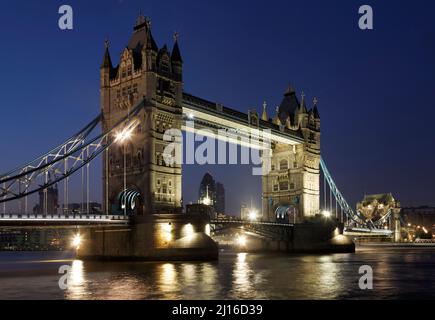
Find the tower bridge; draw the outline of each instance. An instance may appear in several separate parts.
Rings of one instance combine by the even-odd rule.
[[[170,129],[195,133],[207,129],[214,134],[220,130],[233,130],[239,137],[226,136],[228,142],[261,150],[264,173],[261,178],[263,223],[236,222],[254,230],[291,230],[292,239],[296,238],[293,224],[283,221],[287,212],[293,212],[295,224],[303,225],[301,234],[306,236],[309,230],[326,240],[325,234],[312,229],[306,222],[315,219],[320,213],[320,180],[322,171],[335,200],[337,223],[327,227],[331,239],[339,222],[373,231],[378,226],[368,224],[361,215],[350,207],[336,186],[321,157],[320,140],[320,116],[315,98],[310,109],[303,93],[299,97],[293,87],[289,87],[275,113],[269,114],[265,103],[261,114],[254,110],[244,113],[184,92],[183,85],[183,61],[177,38],[171,52],[166,45],[159,49],[153,37],[149,21],[140,16],[127,46],[122,52],[117,66],[113,65],[107,41],[100,71],[100,114],[76,134],[57,147],[26,164],[0,176],[0,203],[3,207],[0,225],[50,224],[103,225],[128,224],[130,228],[118,230],[83,230],[84,242],[88,244],[81,249],[83,257],[116,258],[173,259],[212,258],[217,256],[217,245],[205,234],[210,225],[234,225],[235,222],[210,221],[209,216],[182,214],[182,164],[166,162],[165,151],[169,144],[182,145],[178,139],[167,141],[164,134]],[[90,178],[91,164],[101,158],[103,163],[103,213],[91,215],[89,207],[91,183]],[[78,175],[82,176],[82,191],[86,198],[87,208],[78,216],[67,212],[70,190],[69,179]],[[48,189],[63,182],[63,215],[48,214]],[[40,215],[30,215],[27,198],[38,193],[42,195],[44,206]],[[17,214],[7,213],[6,204],[17,202],[21,211]],[[94,133],[100,123],[103,132]],[[258,132],[263,133],[258,140]]]

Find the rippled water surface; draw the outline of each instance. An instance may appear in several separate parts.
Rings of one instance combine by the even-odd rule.
[[[37,252],[0,252],[0,299],[362,299],[429,298],[435,298],[435,249],[392,249],[382,248],[380,249],[363,249],[354,254],[314,255],[279,255],[232,253],[221,253],[219,262],[182,262],[176,263],[129,262],[106,263],[76,261],[71,253]],[[371,265],[374,271],[374,291],[361,291],[358,285],[359,277],[358,270],[361,265]],[[59,289],[59,268],[62,264],[71,266],[67,290]]]

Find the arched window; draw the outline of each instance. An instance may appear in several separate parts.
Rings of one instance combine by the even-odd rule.
[[[289,166],[288,165],[288,161],[286,160],[281,160],[280,163],[280,170],[288,170]]]

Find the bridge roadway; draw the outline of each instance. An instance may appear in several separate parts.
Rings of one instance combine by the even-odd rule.
[[[234,228],[234,227],[242,229],[245,231],[253,233],[260,237],[275,240],[289,240],[293,237],[294,226],[293,224],[285,223],[270,222],[256,221],[249,221],[237,219],[212,219],[210,223],[214,232],[218,232],[230,228]]]
[[[81,226],[81,225],[88,226],[113,225],[125,225],[129,223],[129,217],[121,215],[84,214],[49,214],[45,215],[39,214],[0,214],[0,227],[9,226],[14,226],[18,227],[23,226]]]
[[[74,226],[79,226],[126,225],[130,223],[130,216],[118,215],[86,214],[50,214],[46,215],[38,214],[0,214],[0,227],[17,227]],[[258,235],[270,238],[275,238],[280,239],[290,237],[295,225],[288,223],[269,222],[257,221],[249,221],[238,219],[211,219],[210,222],[213,231],[220,231],[224,229],[236,227],[246,229],[244,230],[254,232]],[[356,228],[349,228],[344,231],[345,235],[358,237],[359,236],[392,236],[392,230]]]

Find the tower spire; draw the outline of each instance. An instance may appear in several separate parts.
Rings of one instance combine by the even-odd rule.
[[[267,112],[267,104],[265,100],[263,103],[262,119],[263,121],[267,121],[269,120]]]
[[[172,62],[180,63],[184,63],[183,62],[181,55],[181,54],[178,43],[179,41],[179,34],[178,32],[174,32],[173,37],[174,42],[174,46],[172,52],[171,58]]]
[[[147,22],[147,20],[143,14],[142,9],[140,9],[139,12],[139,14],[136,20],[136,26],[139,26]]]
[[[273,123],[279,126],[283,125],[282,124],[281,121],[279,117],[279,106],[277,106],[276,109],[276,118],[275,116]]]
[[[301,101],[299,113],[307,113],[306,103],[305,102],[305,98],[306,96],[304,92],[302,90],[301,95]]]
[[[315,97],[314,96],[313,103],[314,107],[313,108],[313,114],[315,119],[320,119],[320,114],[319,114],[317,105],[318,103],[318,99]]]
[[[104,68],[107,68],[112,69],[113,67],[111,59],[109,50],[109,46],[110,44],[108,39],[106,37],[104,45],[105,47],[105,51],[102,65],[101,66],[102,70]]]

